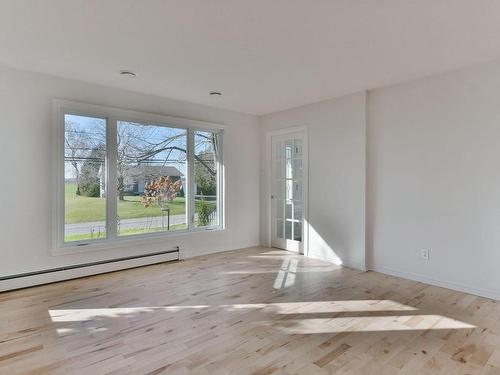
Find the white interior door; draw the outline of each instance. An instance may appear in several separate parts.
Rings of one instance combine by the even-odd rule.
[[[305,194],[307,193],[304,182],[305,178],[305,137],[303,132],[296,132],[272,137],[272,169],[271,202],[272,206],[271,213],[271,242],[272,246],[291,251],[303,253],[304,231]]]

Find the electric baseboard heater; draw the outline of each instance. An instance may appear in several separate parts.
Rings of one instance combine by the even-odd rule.
[[[178,260],[180,259],[180,250],[178,246],[170,250],[162,251],[138,255],[73,265],[23,273],[4,276],[0,276],[0,291],[12,290],[37,285],[72,279],[126,269]]]

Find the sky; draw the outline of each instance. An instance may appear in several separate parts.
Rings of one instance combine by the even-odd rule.
[[[118,132],[121,136],[121,143],[118,148],[125,147],[127,137],[132,142],[134,147],[127,147],[127,154],[132,155],[140,154],[143,150],[153,144],[158,144],[171,137],[178,136],[169,142],[167,146],[177,147],[185,151],[187,139],[186,134],[186,129],[175,128],[155,125],[141,124],[119,121],[117,121]],[[92,145],[96,145],[100,143],[105,143],[105,135],[106,119],[100,118],[66,114],[65,117],[65,134],[72,144],[76,144],[73,137],[83,137],[85,143]],[[176,167],[182,174],[186,175],[186,159],[185,152],[178,150],[165,150],[153,156],[147,161],[153,165],[164,165]],[[74,179],[76,175],[73,167],[69,162],[65,162],[65,179]],[[88,156],[91,152],[92,146],[87,149],[78,148],[78,155],[83,157]],[[210,148],[209,143],[196,145],[196,153]],[[70,152],[65,141],[66,155]],[[135,164],[133,158],[130,163]],[[197,137],[197,141],[203,138]]]

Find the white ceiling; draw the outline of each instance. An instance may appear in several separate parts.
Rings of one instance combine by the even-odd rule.
[[[391,84],[500,58],[500,0],[179,0],[175,1],[161,0],[1,0],[0,5],[0,62],[14,67],[45,73],[253,114],[264,114],[361,90]],[[136,79],[124,79],[118,73],[121,69],[130,69],[137,73]],[[207,94],[214,90],[223,92],[223,97],[212,97]]]

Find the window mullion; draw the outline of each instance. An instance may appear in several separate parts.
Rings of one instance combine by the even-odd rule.
[[[225,221],[224,209],[225,211],[224,202],[224,197],[225,191],[224,180],[225,182],[224,173],[225,173],[223,161],[223,150],[222,131],[217,134],[217,181],[217,205],[218,221],[218,225],[221,229],[225,227],[224,219]]]
[[[56,202],[56,217],[57,223],[55,236],[56,242],[55,241],[56,248],[63,247],[65,240],[65,111],[60,107],[57,111],[57,136],[56,138],[58,142],[56,149],[57,155],[56,154],[57,165],[56,176],[58,185],[56,189],[57,193]]]
[[[118,152],[117,147],[117,120],[109,117],[107,120],[107,133],[106,172],[106,224],[107,238],[113,239],[117,237],[117,156]]]
[[[187,204],[187,220],[188,230],[192,230],[194,226],[194,221],[195,207],[194,203],[195,199],[194,195],[195,195],[193,182],[194,172],[194,131],[190,128],[187,132],[187,167],[186,186],[187,190],[186,194]]]

